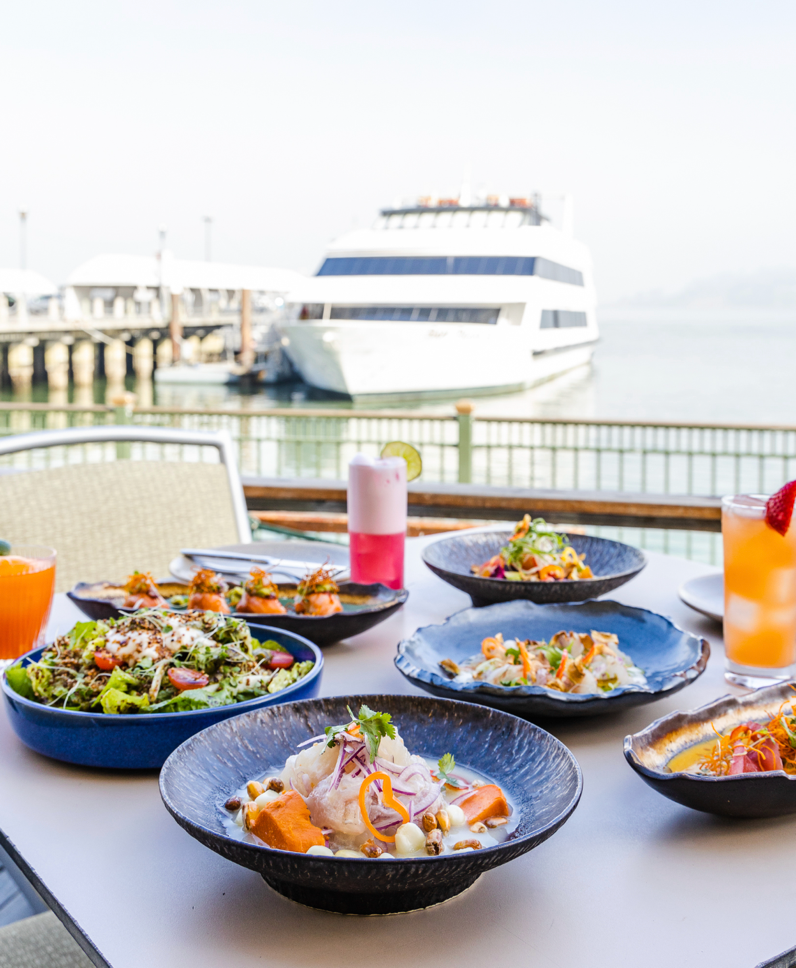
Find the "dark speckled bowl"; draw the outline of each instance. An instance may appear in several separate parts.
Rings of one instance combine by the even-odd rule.
[[[741,698],[728,695],[697,709],[685,712],[677,711],[656,721],[639,733],[624,738],[624,754],[629,764],[647,784],[666,797],[693,809],[726,816],[742,818],[770,817],[796,813],[796,777],[781,771],[722,777],[704,777],[665,771],[673,756],[698,743],[714,736],[714,728],[724,734],[741,723],[753,721],[764,722],[771,719],[784,701],[794,699],[794,683],[786,682],[757,690]]]
[[[357,635],[386,620],[406,602],[409,593],[405,589],[393,590],[382,584],[365,584],[346,582],[340,585],[340,596],[343,611],[327,616],[312,616],[297,614],[292,609],[282,614],[260,615],[236,612],[233,617],[245,619],[251,626],[265,625],[303,636],[318,645],[325,646]],[[132,610],[123,608],[123,591],[119,585],[105,581],[88,584],[80,582],[66,595],[93,621],[117,617]],[[185,594],[187,586],[178,582],[157,582],[166,597],[177,594]],[[285,604],[295,596],[297,588],[296,583],[278,583],[280,594]]]
[[[308,700],[245,714],[208,728],[184,743],[167,760],[160,775],[160,789],[165,805],[176,821],[200,842],[234,862],[259,872],[273,889],[291,899],[316,908],[351,914],[389,914],[429,907],[465,891],[483,872],[515,859],[551,837],[575,810],[583,788],[579,765],[566,747],[547,732],[518,718],[470,704],[403,695],[375,695]],[[356,708],[363,702],[373,709],[390,712],[410,751],[435,758],[450,750],[460,764],[484,773],[508,792],[521,814],[518,827],[500,845],[471,852],[430,857],[383,860],[310,856],[240,842],[226,834],[224,801],[248,780],[284,763],[299,743],[348,718],[346,704]]]
[[[702,674],[710,654],[708,642],[680,629],[668,619],[653,612],[608,600],[579,603],[538,605],[527,601],[504,602],[483,608],[470,608],[454,614],[445,623],[418,629],[410,638],[399,643],[395,664],[401,672],[417,686],[437,696],[462,699],[490,706],[523,716],[578,716],[610,713],[654,701],[681,689]],[[507,638],[546,640],[560,630],[587,632],[594,630],[618,635],[620,649],[628,654],[647,677],[647,686],[622,686],[607,693],[595,694],[560,693],[540,686],[504,686],[481,682],[456,682],[447,677],[439,665],[440,659],[449,658],[459,663],[479,653],[483,639],[500,632]]]
[[[538,603],[582,601],[598,597],[626,583],[645,567],[647,560],[643,551],[622,543],[592,536],[568,535],[569,541],[579,555],[585,553],[585,562],[589,565],[596,577],[592,579],[542,582],[523,582],[479,577],[472,574],[471,565],[484,563],[499,552],[507,543],[512,531],[464,533],[437,541],[427,546],[422,555],[425,564],[442,579],[470,595],[473,605],[479,607],[497,602],[525,599]]]

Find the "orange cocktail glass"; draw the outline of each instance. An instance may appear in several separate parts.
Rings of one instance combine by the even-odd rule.
[[[726,678],[733,683],[749,687],[756,687],[791,676],[796,670],[796,526],[791,527],[783,537],[765,522],[767,497],[756,495],[725,497],[722,503],[722,522],[725,594],[724,633],[726,657]]]
[[[13,659],[43,643],[44,633],[49,617],[54,592],[56,553],[52,548],[24,546],[12,546],[12,553],[0,556],[0,660]]]

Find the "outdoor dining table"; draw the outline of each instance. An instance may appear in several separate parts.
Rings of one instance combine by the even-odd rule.
[[[464,894],[437,907],[408,914],[362,919],[302,907],[274,893],[256,873],[233,864],[191,838],[167,813],[158,793],[157,770],[129,773],[82,768],[50,760],[31,752],[13,734],[4,711],[0,717],[0,840],[96,965],[117,968],[253,968],[257,966],[347,968],[436,968],[447,965],[468,968],[505,964],[566,968],[697,966],[701,968],[752,968],[796,944],[793,873],[796,856],[796,818],[733,821],[695,812],[664,798],[645,785],[623,759],[622,738],[673,710],[697,707],[726,693],[720,626],[682,605],[676,591],[683,581],[715,569],[653,552],[643,573],[607,597],[669,615],[677,624],[710,640],[712,653],[705,675],[677,695],[615,715],[541,722],[574,752],[584,774],[583,798],[572,817],[550,840],[513,862],[486,873]],[[419,554],[430,537],[407,540],[407,606],[368,633],[326,648],[322,696],[415,692],[393,665],[397,642],[420,626],[436,623],[471,604],[468,597],[428,572]],[[58,595],[48,634],[62,633],[82,616],[66,597]]]

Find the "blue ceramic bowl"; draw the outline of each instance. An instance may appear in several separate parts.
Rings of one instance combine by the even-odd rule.
[[[700,742],[715,737],[714,729],[723,734],[744,722],[766,722],[775,716],[783,703],[794,700],[794,682],[782,682],[753,692],[743,697],[725,696],[692,711],[676,711],[654,722],[641,732],[624,737],[624,754],[628,763],[645,782],[663,796],[695,810],[736,818],[756,818],[796,814],[796,777],[781,770],[720,777],[700,776],[669,772],[667,765],[673,756]]]
[[[319,690],[324,659],[319,648],[308,640],[293,633],[264,626],[251,627],[256,638],[272,638],[300,661],[314,660],[315,666],[305,677],[282,691],[235,704],[185,712],[111,715],[59,709],[43,705],[20,696],[10,687],[3,673],[2,692],[11,725],[21,741],[37,752],[55,759],[86,766],[119,769],[160,768],[172,751],[192,735],[214,724],[252,709],[278,705],[291,700],[316,696]],[[21,660],[24,665],[37,660],[44,650],[40,648],[27,653]]]
[[[462,702],[442,702],[425,696],[381,695],[316,699],[253,712],[216,725],[189,739],[169,757],[160,775],[160,791],[167,809],[181,826],[204,845],[233,862],[260,873],[270,887],[290,899],[321,909],[359,915],[397,913],[431,906],[465,891],[482,873],[517,858],[552,836],[566,821],[577,806],[582,790],[582,775],[573,754],[548,732],[515,717]],[[510,796],[520,815],[518,825],[501,844],[471,852],[385,860],[313,856],[243,842],[228,835],[224,802],[247,781],[285,762],[301,742],[322,733],[326,726],[348,720],[347,705],[357,709],[363,702],[373,709],[390,713],[409,750],[435,759],[449,750],[461,765],[475,769],[499,784]]]
[[[508,531],[485,532],[476,531],[472,533],[465,532],[429,544],[422,553],[424,563],[443,580],[469,594],[474,606],[524,599],[539,603],[583,601],[608,593],[631,579],[645,567],[647,560],[644,551],[626,544],[598,537],[573,534],[566,536],[577,554],[585,554],[585,563],[591,567],[595,577],[591,579],[541,582],[523,582],[481,577],[472,574],[471,565],[484,563],[498,553],[507,544],[512,532]]]
[[[444,698],[455,698],[490,706],[525,717],[576,716],[609,713],[654,701],[681,689],[704,672],[710,653],[708,641],[680,629],[670,620],[654,612],[609,601],[540,605],[527,601],[515,601],[464,610],[451,616],[445,623],[420,628],[409,638],[399,643],[395,665],[408,679],[425,691]],[[449,658],[459,663],[480,652],[482,639],[500,632],[507,638],[546,640],[560,630],[581,632],[600,631],[617,634],[620,647],[647,676],[647,686],[627,685],[599,695],[561,693],[539,686],[503,686],[480,682],[453,682],[439,666],[440,659]]]

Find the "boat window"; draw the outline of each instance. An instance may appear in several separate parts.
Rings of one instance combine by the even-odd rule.
[[[583,312],[560,310],[542,310],[541,317],[540,328],[544,329],[551,328],[559,328],[582,327],[587,326],[587,314]]]
[[[582,272],[539,257],[505,256],[464,256],[412,257],[400,256],[380,257],[339,257],[327,258],[318,272],[318,276],[363,275],[498,275],[537,276],[559,282],[582,286],[584,282]]]
[[[541,257],[537,257],[534,274],[543,278],[576,285],[584,285],[583,275],[580,271],[564,266]]]
[[[424,212],[419,215],[419,227],[424,228],[435,228],[435,214],[431,212]]]
[[[331,306],[330,319],[353,320],[441,322],[496,324],[501,307],[445,307],[377,306],[373,307],[351,306]]]

